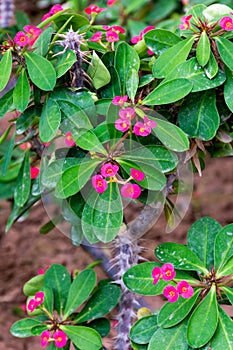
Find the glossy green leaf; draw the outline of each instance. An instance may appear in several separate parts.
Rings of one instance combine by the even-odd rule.
[[[223,286],[221,287],[224,292],[226,295],[231,304],[233,305],[233,289],[227,286]]]
[[[96,236],[93,224],[92,225],[92,220],[95,204],[98,198],[98,194],[97,192],[93,190],[88,196],[88,200],[85,204],[82,212],[82,216],[81,225],[83,233],[85,237],[90,244],[93,244],[99,241],[99,240]]]
[[[44,274],[43,274],[32,277],[32,278],[28,281],[24,284],[23,291],[23,293],[27,296],[32,296],[34,295],[43,288],[44,284]]]
[[[12,108],[13,104],[13,89],[12,89],[9,91],[0,98],[0,119]]]
[[[21,112],[22,112],[27,108],[30,97],[30,86],[25,69],[22,69],[21,73],[18,78],[16,85],[13,92],[13,101],[15,108]]]
[[[174,79],[161,84],[157,87],[148,95],[146,97],[143,101],[143,105],[158,105],[167,104],[178,101],[190,93],[192,89],[193,85],[188,79],[180,78],[178,79]]]
[[[97,350],[101,348],[102,348],[102,343],[100,335],[93,329],[92,329],[88,327],[80,326],[68,326],[62,325],[61,324],[60,329],[66,333],[66,334],[77,347],[81,350]]]
[[[233,71],[228,69],[229,68],[225,67],[226,78],[227,78],[225,83],[224,86],[224,99],[229,109],[233,112],[233,101],[232,97],[233,81]]]
[[[95,89],[98,89],[104,86],[110,82],[111,78],[110,74],[108,70],[102,61],[97,54],[93,51],[92,59],[87,71],[87,73],[90,77],[92,81],[93,85]]]
[[[215,136],[220,123],[220,119],[218,111],[216,105],[216,98],[215,91],[212,90],[201,93],[203,92],[191,94],[186,100],[182,106],[179,112],[178,119],[179,124],[182,130],[190,137],[194,138],[198,138],[205,141],[210,140]]]
[[[29,337],[33,335],[31,331],[33,327],[41,324],[41,322],[35,319],[29,318],[25,318],[18,321],[17,321],[11,326],[10,331],[13,336],[21,338]]]
[[[224,276],[230,275],[233,274],[233,254],[217,271],[217,276],[218,278]]]
[[[159,350],[188,350],[188,346],[186,336],[186,326],[183,322],[179,325],[168,329],[158,328],[158,329],[154,334],[151,339],[149,343],[148,350],[155,350],[159,343]]]
[[[143,344],[144,345],[135,343],[132,341],[130,343],[133,349],[134,350],[147,350],[148,348],[148,344],[145,345]]]
[[[137,71],[139,70],[140,62],[137,52],[135,51],[133,47],[128,44],[124,42],[121,42],[117,47],[115,55],[115,63],[114,65],[120,79],[122,91],[122,95],[126,95],[126,85],[128,73],[133,69]]]
[[[155,62],[153,66],[152,70],[154,77],[161,79],[162,78],[166,77],[177,65],[186,60],[189,54],[193,44],[195,37],[193,36],[188,39],[183,40],[170,48],[163,53],[162,54]]]
[[[76,138],[74,135],[74,139],[77,145],[81,148],[85,150],[98,152],[106,155],[107,154],[106,150],[98,138],[92,130],[83,130],[83,133],[78,137]]]
[[[32,327],[31,331],[32,335],[36,336],[40,336],[43,331],[48,330],[48,326],[44,324],[39,324],[41,325],[37,325],[33,327]]]
[[[45,28],[39,36],[38,38],[33,45],[33,52],[41,56],[45,56],[49,48],[49,46],[54,29],[52,26],[48,26],[50,27]]]
[[[44,300],[43,304],[46,309],[51,313],[49,314],[53,314],[54,308],[54,296],[53,291],[50,287],[46,286],[43,286],[42,292],[43,290],[44,294]]]
[[[20,114],[16,121],[16,133],[19,135],[23,134],[36,120],[40,116],[41,112],[40,109],[37,108],[33,106],[31,106],[25,110],[22,114]]]
[[[56,101],[53,100],[49,98],[43,106],[39,124],[39,135],[42,142],[50,142],[55,136],[58,130],[60,124],[61,118],[61,114],[59,106]]]
[[[97,331],[100,335],[102,338],[107,336],[109,333],[111,328],[110,321],[108,319],[104,318],[99,318],[90,322],[88,322],[88,327],[90,327]]]
[[[146,18],[149,22],[153,21],[156,23],[162,20],[173,12],[177,9],[177,4],[176,0],[165,1],[163,0],[157,0],[157,1],[154,7],[151,7],[147,14]]]
[[[7,175],[9,175],[9,171],[8,169],[12,158],[15,141],[15,132],[11,137],[6,147],[4,157],[3,155],[1,170],[1,175],[5,177]]]
[[[198,42],[198,44],[196,48],[196,54],[197,60],[202,67],[203,67],[208,63],[210,56],[210,42],[207,34],[206,31],[203,31]]]
[[[76,55],[74,51],[69,49],[70,50],[64,51],[66,52],[61,55],[58,55],[57,60],[55,64],[55,69],[57,77],[58,78],[65,74],[72,66],[77,60]]]
[[[71,283],[71,278],[69,273],[65,267],[61,265],[57,264],[54,264],[50,266],[50,268],[45,272],[44,279],[44,285],[49,287],[52,289],[54,296],[54,307],[56,311],[57,309],[58,315],[63,314],[63,312],[68,295]]]
[[[232,9],[228,6],[224,4],[224,2],[222,3],[212,4],[212,5],[207,7],[203,12],[203,14],[206,18],[208,21],[212,21],[220,16],[226,15],[231,13]]]
[[[95,286],[96,282],[96,275],[93,269],[86,269],[79,273],[78,275],[71,284],[65,308],[63,318],[64,320],[71,314],[89,297]]]
[[[156,315],[152,315],[150,316],[141,318],[133,325],[130,331],[130,339],[134,342],[138,344],[148,344],[151,338],[155,332],[158,328],[157,321],[157,317]]]
[[[211,289],[205,297],[199,304],[194,311],[189,319],[187,331],[187,336],[188,342],[191,347],[198,348],[203,346],[211,339],[215,332],[218,324],[218,307],[216,295],[216,286],[212,285]]]
[[[188,232],[187,240],[187,244],[188,248],[196,254],[203,263],[206,268],[210,271],[214,263],[214,244],[217,233],[221,230],[221,226],[218,222],[213,219],[209,217],[203,217],[196,221],[190,228]]]
[[[215,263],[214,264],[215,269],[220,269],[233,254],[233,224],[231,224],[226,226],[221,230],[220,230],[216,237],[215,241],[214,254]]]
[[[159,314],[158,315],[158,326],[162,327],[163,328],[168,328],[172,327],[176,325],[185,319],[185,317],[189,314],[196,302],[198,298],[201,289],[197,289],[192,297],[190,298],[185,299],[180,296],[178,300],[174,303],[167,302],[160,310]]]
[[[14,195],[15,202],[17,206],[21,207],[27,202],[30,192],[31,181],[30,174],[30,173],[29,152],[25,152],[25,157],[19,172],[15,188]]]
[[[184,245],[171,242],[167,242],[167,243],[160,244],[155,250],[155,254],[158,259],[162,262],[164,263],[168,263],[168,262],[173,264],[175,268],[183,270],[192,270],[197,271],[199,270],[206,274],[208,273],[208,271],[203,263],[189,248]]]
[[[144,37],[143,37],[148,48],[155,53],[159,55],[160,55],[169,48],[175,45],[181,41],[183,40],[178,36],[170,31],[165,29],[154,29],[145,34]]]
[[[56,196],[60,198],[66,198],[79,192],[82,188],[87,182],[90,178],[93,172],[97,166],[100,162],[100,160],[93,159],[89,160],[88,159],[79,164],[75,165],[65,170],[57,184],[56,189]]]
[[[119,76],[114,66],[109,66],[108,69],[111,79],[110,82],[99,90],[100,95],[103,99],[106,98],[111,98],[111,99],[117,96],[121,95],[121,85]]]
[[[78,136],[80,132],[80,129],[88,130],[92,128],[93,127],[86,113],[82,109],[82,108],[76,105],[69,101],[67,101],[59,100],[58,102],[61,109],[70,123],[69,125],[70,129],[70,132],[72,129],[72,133],[75,137],[75,133],[76,131]]]
[[[137,92],[139,81],[138,71],[137,70],[132,68],[128,73],[126,81],[126,90],[127,94],[132,101],[133,103]]]
[[[8,49],[4,54],[0,62],[0,91],[2,91],[6,86],[10,78],[11,73],[12,69],[12,56],[11,49]]]
[[[63,27],[63,32],[68,31],[72,26],[73,31],[75,32],[82,27],[91,25],[90,24],[90,23],[86,16],[83,16],[79,14],[74,14],[73,12],[72,16],[70,13],[62,13],[55,17],[53,20],[53,21],[58,29],[59,28]]]
[[[118,286],[114,285],[107,284],[102,287],[98,288],[97,290],[92,296],[82,310],[75,319],[75,322],[80,323],[90,320],[92,320],[103,316],[111,311],[117,304],[120,298],[121,294],[120,288]]]
[[[24,54],[26,61],[29,76],[33,83],[42,90],[48,91],[53,89],[55,85],[56,81],[56,74],[55,70],[53,66],[48,60],[41,56],[33,52],[25,52]]]
[[[223,38],[224,37],[217,36],[215,39],[220,56],[222,60],[232,72],[233,69],[233,43],[227,39]]]
[[[204,71],[202,67],[198,63],[195,57],[194,57],[178,65],[166,78],[163,83],[170,80],[180,78],[184,78],[189,80],[193,85],[192,92],[195,92],[207,90],[214,88],[223,84],[226,78],[224,73],[218,69],[217,65],[217,71],[214,79],[210,80],[207,75],[206,70]]]
[[[232,319],[229,317],[221,307],[219,307],[219,320],[217,329],[211,342],[211,346],[212,350],[232,350],[233,342],[233,335],[232,331],[233,323]]]
[[[210,54],[210,58],[205,68],[204,68],[206,76],[210,79],[213,79],[217,74],[219,70],[217,61],[216,61],[215,57],[212,52],[211,50]]]

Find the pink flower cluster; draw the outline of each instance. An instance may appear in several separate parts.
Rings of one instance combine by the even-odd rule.
[[[54,336],[50,337],[50,331],[48,330],[46,330],[42,332],[41,337],[41,346],[47,346],[49,342],[54,341],[57,348],[62,348],[66,345],[67,341],[67,337],[65,333],[61,330],[56,330],[53,335]]]
[[[192,17],[192,15],[187,15],[189,16],[183,16],[181,19],[182,24],[180,24],[179,29],[182,30],[188,30],[190,27],[190,20]]]
[[[33,312],[37,307],[38,306],[42,304],[44,300],[44,292],[40,292],[42,291],[35,293],[34,299],[33,297],[29,302],[27,306],[27,309],[31,312]]]
[[[119,33],[123,34],[125,33],[125,29],[120,26],[116,25],[109,26],[105,25],[101,27],[106,31],[105,38],[107,42],[115,42],[119,40]],[[94,34],[93,35],[90,40],[93,42],[100,42],[103,36],[103,32],[99,31]]]
[[[167,298],[169,302],[176,302],[178,299],[180,294],[183,298],[191,298],[194,292],[193,288],[189,285],[187,281],[183,280],[179,282],[173,281],[177,283],[176,287],[172,285],[168,285],[164,288],[163,293],[163,295]],[[173,265],[169,263],[165,263],[161,268],[157,266],[152,270],[153,284],[157,284],[160,279],[164,279],[162,280],[167,281],[173,280],[176,275],[176,273]]]
[[[105,8],[100,8],[99,6],[92,4],[91,4],[86,8],[85,7],[84,12],[90,15],[94,15],[93,14],[95,15],[100,13],[104,11],[105,10],[107,9]]]
[[[38,176],[40,172],[40,169],[37,167],[32,167],[31,165],[30,170],[30,178],[32,179],[36,179]]]
[[[53,6],[52,7],[49,12],[42,17],[42,22],[49,18],[55,14],[63,10],[63,7],[59,4],[57,4]]]
[[[41,33],[41,29],[31,25],[27,25],[23,27],[23,28],[26,33],[26,34],[22,31],[17,32],[17,33],[14,38],[14,41],[18,46],[23,47],[27,45],[32,46],[38,38]]]
[[[219,23],[222,28],[223,29],[227,31],[229,31],[233,30],[233,21],[232,17],[228,16],[226,16],[222,18]],[[231,14],[233,14],[232,12]]]
[[[101,168],[100,172],[101,174],[94,175],[92,178],[92,185],[97,192],[101,194],[102,193],[106,190],[108,186],[108,182],[111,182],[113,181],[118,182],[117,178],[115,178],[115,176],[119,170],[119,166],[115,164],[109,163],[105,163]],[[121,195],[126,198],[130,198],[135,199],[139,197],[141,193],[141,189],[139,185],[137,184],[132,184],[128,182],[128,183],[123,184],[122,188],[121,189]],[[145,174],[141,171],[134,168],[130,169],[130,176],[129,180],[133,179],[137,181],[141,181],[145,179]],[[108,178],[110,177],[109,181],[105,179]]]
[[[136,44],[140,41],[142,40],[144,35],[151,30],[152,30],[156,28],[153,26],[148,26],[142,30],[138,36],[135,36],[131,38],[131,42],[134,44]],[[153,55],[154,53],[153,51],[149,50],[146,52],[150,55]]]

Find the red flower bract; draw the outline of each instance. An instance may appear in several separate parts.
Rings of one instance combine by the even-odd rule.
[[[65,346],[67,342],[67,337],[65,333],[61,330],[58,330],[54,333],[53,337],[55,340],[55,346],[59,348],[61,348]]]
[[[126,198],[130,198],[135,199],[139,197],[141,193],[141,189],[139,185],[135,184],[128,183],[124,185],[123,185],[121,189],[121,195]]]
[[[47,346],[48,342],[49,342],[50,334],[49,330],[46,330],[42,332],[41,337],[41,346]]]
[[[219,23],[222,28],[227,31],[229,31],[233,30],[233,19],[229,16],[225,16],[227,17],[223,17],[220,21]]]
[[[188,298],[192,297],[193,293],[194,295],[194,291],[192,287],[192,286],[189,285],[187,281],[184,280],[180,281],[177,285],[177,290],[180,295],[184,298]]]
[[[154,280],[153,279],[153,284],[157,284],[157,283],[159,280],[161,276],[161,268],[157,266],[152,270],[152,276]]]
[[[29,37],[23,32],[21,31],[17,33],[14,38],[14,42],[21,47],[22,47],[26,46],[29,42]]]
[[[92,185],[98,193],[102,193],[107,189],[108,185],[106,180],[100,175],[96,175],[92,177]]]
[[[107,177],[111,177],[115,176],[119,169],[119,166],[115,164],[114,165],[110,163],[108,163],[104,164],[101,168],[101,175],[106,178]]]
[[[137,181],[143,181],[145,177],[144,171],[143,173],[142,171],[132,168],[130,170],[130,175]]]
[[[168,280],[172,280],[175,277],[176,273],[174,269],[174,266],[173,265],[169,263],[166,263],[162,266],[161,271],[163,280],[168,281]]]
[[[165,287],[163,291],[163,295],[167,298],[169,302],[173,302],[172,303],[177,301],[179,297],[179,294],[175,287],[171,285],[169,285]]]

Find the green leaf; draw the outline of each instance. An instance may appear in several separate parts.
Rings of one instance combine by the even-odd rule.
[[[233,305],[233,292],[232,288],[231,288],[227,286],[222,286],[221,289],[223,290],[231,304]]]
[[[98,138],[94,133],[93,130],[86,130],[88,131],[83,130],[83,132],[77,139],[74,134],[74,139],[77,145],[81,148],[85,150],[98,152],[106,155],[107,154],[106,150]]]
[[[222,60],[232,72],[233,69],[233,43],[227,39],[223,38],[224,37],[217,36],[215,39],[220,56]]]
[[[19,172],[15,188],[14,195],[15,202],[18,207],[22,207],[27,201],[30,193],[31,180],[30,175],[30,173],[29,152],[25,152],[25,157]]]
[[[25,52],[24,54],[26,61],[29,76],[33,83],[42,90],[48,91],[53,89],[56,83],[56,74],[55,70],[53,66],[48,60],[41,56],[33,52]]]
[[[193,44],[195,37],[193,36],[188,39],[183,40],[165,51],[155,62],[153,66],[152,70],[154,77],[161,79],[162,78],[166,77],[177,65],[186,60],[189,54]],[[172,56],[172,61],[171,59]]]
[[[90,77],[92,80],[93,85],[95,89],[98,89],[104,86],[110,82],[111,78],[110,74],[108,70],[102,61],[97,54],[93,51],[92,59],[87,71],[87,73]]]
[[[53,264],[45,273],[44,278],[44,285],[49,287],[52,289],[54,296],[54,307],[56,311],[57,309],[58,315],[63,314],[63,312],[68,295],[71,283],[71,278],[69,273],[65,267],[61,265],[57,264]]]
[[[233,274],[233,254],[217,271],[217,276],[218,278],[224,276],[230,275]]]
[[[58,78],[59,78],[67,72],[77,60],[75,52],[72,50],[69,49],[66,51],[61,55],[59,55],[55,64],[55,69],[57,77]]]
[[[180,79],[174,79],[161,84],[157,87],[148,95],[146,97],[143,101],[142,105],[158,105],[167,104],[180,100],[191,92],[193,85],[189,80],[182,78],[178,78]]]
[[[109,319],[104,318],[100,318],[87,323],[89,328],[90,327],[97,331],[100,335],[102,338],[107,336],[109,333],[111,328]]]
[[[12,69],[12,56],[11,49],[8,49],[4,54],[0,62],[0,91],[2,91],[6,86],[10,78],[11,73]]]
[[[14,147],[15,141],[15,132],[11,137],[11,138],[8,142],[7,146],[5,150],[5,153],[2,160],[2,165],[1,170],[2,176],[4,176],[9,175],[9,171],[8,168],[11,161]]]
[[[206,268],[210,271],[214,263],[214,246],[215,238],[217,234],[222,228],[220,224],[212,218],[208,217],[203,217],[196,221],[190,228],[188,232],[187,240],[187,244],[188,248],[196,254],[203,263]]]
[[[152,51],[158,55],[160,55],[169,48],[175,45],[181,41],[183,40],[178,36],[170,31],[165,29],[154,29],[156,30],[151,30],[147,33],[143,37],[148,48]]]
[[[48,326],[44,324],[42,324],[34,326],[31,330],[31,332],[33,336],[40,336],[43,331],[48,330]]]
[[[226,78],[227,78],[225,83],[224,86],[224,98],[227,105],[229,109],[233,112],[233,101],[232,97],[233,81],[233,74],[232,70],[229,70],[226,66],[225,68]]]
[[[231,350],[232,348],[233,340],[233,336],[232,332],[233,322],[232,320],[225,312],[220,306],[219,309],[219,320],[217,329],[211,342],[211,346],[212,350]]]
[[[120,298],[121,294],[120,288],[118,286],[114,285],[107,284],[102,287],[98,288],[97,290],[92,296],[82,310],[75,319],[75,322],[80,323],[86,321],[95,319],[103,316],[111,311],[117,304]]]
[[[158,328],[158,329],[154,334],[151,339],[149,343],[148,350],[153,350],[157,348],[157,347],[159,343],[159,350],[188,350],[188,346],[186,336],[186,326],[183,322],[179,325],[168,329]]]
[[[32,333],[32,329],[33,327],[41,324],[41,322],[35,319],[30,318],[26,318],[15,322],[11,327],[10,331],[13,336],[21,338],[29,337],[33,335]]]
[[[21,112],[22,112],[27,108],[30,97],[30,86],[25,69],[22,69],[22,70],[19,76],[15,87],[13,93],[13,101],[15,108]]]
[[[163,82],[164,83],[167,81],[174,79],[180,78],[184,78],[189,80],[189,81],[193,83],[192,93],[193,92],[194,92],[206,90],[214,88],[223,84],[226,78],[225,75],[222,71],[218,71],[218,65],[217,67],[217,71],[214,79],[211,80],[209,79],[205,69],[205,72],[203,69],[198,63],[195,57],[192,58],[178,65],[166,78]]]
[[[13,89],[12,89],[9,91],[0,98],[0,119],[12,108],[13,102]]]
[[[115,57],[115,63],[114,65],[117,72],[119,76],[122,90],[122,95],[126,95],[126,86],[128,73],[133,69],[137,71],[139,70],[140,62],[137,52],[128,44],[124,42],[121,42],[118,46],[116,50]]]
[[[173,264],[175,268],[183,270],[192,270],[196,271],[201,270],[204,274],[208,274],[208,271],[201,260],[187,247],[181,244],[179,244],[171,242],[167,242],[167,243],[160,244],[155,250],[155,255],[161,262],[166,263],[170,262],[169,263]]]
[[[80,107],[72,103],[71,101],[59,100],[58,102],[60,107],[62,111],[65,115],[68,120],[69,120],[70,124],[69,126],[72,131],[73,136],[75,137],[77,131],[77,135],[79,135],[80,131],[80,129],[86,129],[88,130],[93,128],[93,127],[85,111],[84,112],[81,106]],[[81,131],[84,132],[84,130]]]
[[[198,44],[196,48],[196,54],[197,60],[202,67],[203,67],[208,63],[210,56],[210,42],[208,37],[206,31],[203,31],[198,42]]]
[[[158,326],[162,327],[163,328],[168,328],[172,327],[176,325],[185,319],[185,317],[189,314],[196,302],[198,298],[201,289],[197,289],[192,297],[190,298],[185,299],[180,296],[177,302],[173,303],[168,302],[161,308],[159,313],[158,316]]]
[[[27,296],[32,296],[34,295],[43,288],[44,284],[44,274],[43,274],[32,277],[32,278],[28,281],[24,284],[23,291],[23,293]]]
[[[214,55],[213,54],[211,50],[210,52],[210,57],[209,61],[204,69],[205,71],[206,76],[210,79],[213,79],[217,74],[219,69],[218,68],[218,64],[216,60]]]
[[[226,226],[221,230],[218,233],[215,240],[214,255],[215,261],[214,265],[215,269],[220,269],[233,254],[233,224],[231,224]]]
[[[56,101],[55,101],[50,98],[49,98],[43,106],[39,124],[39,135],[42,142],[50,142],[55,136],[59,127],[61,119],[61,114],[59,106]]]
[[[31,106],[25,110],[22,114],[20,114],[16,121],[16,133],[19,135],[23,134],[31,125],[33,125],[37,117],[39,118],[39,117],[41,113],[40,109],[35,108],[37,107]]]
[[[179,124],[181,128],[189,137],[196,138],[207,141],[212,139],[215,136],[220,123],[220,119],[218,111],[216,105],[216,98],[215,91],[211,90],[203,93],[202,92],[190,94],[182,106],[179,112],[178,119]]]
[[[157,321],[157,317],[156,315],[152,315],[150,316],[141,318],[133,325],[130,331],[130,339],[134,342],[138,344],[148,344],[151,338],[155,332],[158,328]]]
[[[145,344],[141,345],[143,344],[137,344],[132,341],[130,343],[133,349],[134,350],[147,350],[148,348],[148,344],[144,345]]]
[[[78,275],[71,284],[65,308],[63,318],[64,320],[70,315],[89,297],[95,286],[96,282],[96,275],[93,269],[86,269],[79,273]]]
[[[92,220],[95,204],[98,198],[98,194],[97,192],[93,190],[88,196],[88,200],[84,206],[82,213],[81,225],[83,233],[85,237],[90,244],[94,244],[100,240],[96,237],[94,228],[92,224]]]
[[[62,26],[63,28],[63,32],[68,31],[72,26],[73,31],[75,32],[82,27],[87,26],[87,28],[90,24],[89,19],[88,21],[87,17],[77,14],[63,13],[53,19],[54,24],[55,22],[56,27],[60,29]]]
[[[136,69],[131,69],[128,73],[126,81],[126,88],[127,94],[132,101],[133,103],[137,92],[137,91],[139,83],[139,79],[138,72]]]
[[[100,335],[93,329],[89,328],[90,327],[78,326],[68,326],[62,325],[61,324],[60,329],[66,333],[66,334],[71,340],[74,344],[76,346],[81,350],[97,350],[101,348],[102,348],[102,343]]]
[[[216,295],[216,286],[212,285],[211,289],[205,298],[201,301],[192,314],[188,322],[187,335],[188,342],[191,347],[198,348],[203,346],[211,339],[215,332],[218,324],[218,307]]]
[[[49,48],[49,46],[54,29],[52,26],[49,26],[49,27],[42,31],[38,38],[33,45],[33,52],[41,56],[45,56]]]
[[[60,198],[66,198],[80,191],[90,178],[93,172],[97,166],[100,162],[100,160],[92,159],[90,160],[86,159],[80,164],[75,165],[65,170],[62,175],[57,184],[56,191],[56,196]]]
[[[220,16],[226,15],[231,13],[232,9],[228,6],[223,4],[224,3],[218,3],[207,7],[203,12],[203,14],[206,18],[208,21],[212,21]]]
[[[53,292],[51,288],[47,286],[44,286],[42,290],[43,290],[44,294],[44,303],[43,301],[44,307],[51,313],[49,314],[53,314],[54,308],[54,296]]]

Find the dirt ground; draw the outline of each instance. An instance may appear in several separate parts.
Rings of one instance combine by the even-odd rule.
[[[23,283],[36,274],[39,269],[53,263],[64,264],[70,272],[76,268],[82,269],[94,260],[83,247],[75,247],[67,237],[56,229],[46,236],[39,234],[39,228],[49,220],[42,204],[33,207],[29,216],[25,221],[16,223],[8,233],[4,233],[5,224],[9,213],[9,204],[2,201],[0,205],[0,256],[1,260],[0,269],[0,350],[25,350],[32,349],[37,350],[41,349],[38,337],[23,339],[14,338],[9,332],[10,325],[19,318],[17,310],[26,301],[22,291]],[[173,240],[178,243],[185,242],[187,230],[193,222],[203,215],[208,215],[219,221],[223,226],[232,222],[233,202],[232,157],[224,159],[208,159],[202,179],[195,175],[194,186],[195,190],[194,195],[185,217],[177,228],[171,233],[165,233],[165,221],[162,214],[155,226],[143,237],[141,245],[146,246],[145,257],[153,261],[153,252],[155,247],[162,242]],[[144,299],[152,309],[156,309],[161,301],[156,297],[148,297]],[[95,267],[99,279],[108,276],[100,267]],[[111,340],[107,339],[105,343],[108,350],[112,349]],[[109,254],[109,250],[104,252]]]

